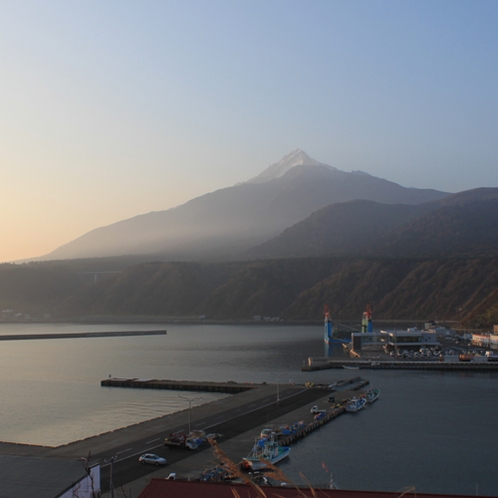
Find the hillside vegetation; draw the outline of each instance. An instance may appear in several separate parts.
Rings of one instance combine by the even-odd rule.
[[[311,258],[219,263],[161,262],[137,264],[124,268],[121,273],[109,274],[95,283],[85,283],[79,274],[82,268],[89,270],[81,261],[73,268],[68,262],[61,264],[0,265],[0,307],[39,316],[49,312],[54,319],[78,320],[82,317],[106,315],[125,316],[204,316],[214,320],[251,320],[254,315],[276,317],[288,320],[320,320],[326,303],[335,319],[359,319],[366,303],[370,302],[376,319],[443,320],[456,320],[472,325],[479,324],[486,327],[498,322],[498,259],[491,257],[475,258],[397,258]]]

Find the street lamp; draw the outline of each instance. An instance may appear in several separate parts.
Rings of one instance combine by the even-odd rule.
[[[178,397],[183,399],[187,401],[189,403],[188,414],[188,433],[192,432],[191,431],[191,405],[194,400],[202,399],[202,397],[188,398],[184,396],[181,395],[177,395]]]
[[[267,374],[271,375],[276,376],[277,380],[277,395],[276,404],[278,405],[280,400],[279,391],[279,377],[287,372],[274,373],[270,372]]]
[[[113,467],[114,461],[118,459],[117,455],[113,455],[109,460],[105,460],[104,459],[105,463],[110,463],[110,477],[109,482],[110,492],[111,498],[114,498],[114,491],[113,472]]]

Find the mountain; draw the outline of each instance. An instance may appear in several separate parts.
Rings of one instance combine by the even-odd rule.
[[[418,217],[428,209],[427,204],[418,205],[388,204],[364,200],[357,200],[341,203],[334,203],[313,213],[306,219],[286,229],[276,237],[247,251],[246,255],[250,258],[266,258],[311,257],[350,254],[365,254],[369,252],[373,241],[413,219]]]
[[[469,202],[464,204],[444,205],[395,229],[377,240],[372,246],[372,253],[388,256],[419,257],[470,256],[486,256],[498,254],[498,195],[497,198]]]
[[[240,255],[246,250],[273,238],[286,228],[304,219],[315,211],[333,203],[362,199],[385,203],[417,204],[446,197],[446,193],[429,189],[406,188],[392,182],[357,171],[349,173],[311,159],[302,151],[296,149],[256,177],[247,182],[215,191],[193,199],[175,208],[141,215],[93,230],[62,246],[40,259],[66,259],[117,256],[137,254],[147,255],[156,254],[166,259],[192,259],[209,258],[226,259]]]
[[[346,254],[363,256],[370,255],[397,257],[420,256],[430,257],[441,256],[497,254],[498,250],[498,188],[480,188],[449,195],[441,200],[414,205],[383,204],[371,201],[354,201],[332,204],[313,213],[306,219],[285,230],[275,238],[247,251],[247,257],[256,258],[314,257]]]
[[[270,180],[281,177],[291,169],[297,166],[324,166],[332,169],[338,171],[337,169],[319,162],[311,158],[303,151],[299,149],[295,149],[285,156],[278,162],[270,166],[259,175],[247,181],[247,183],[263,183]]]

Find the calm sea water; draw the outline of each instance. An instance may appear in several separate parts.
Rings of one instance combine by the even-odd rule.
[[[168,329],[168,336],[131,337],[0,342],[0,440],[54,446],[183,409],[186,402],[173,393],[165,391],[100,388],[100,381],[108,376],[197,380],[252,382],[275,382],[278,372],[280,382],[329,382],[351,377],[351,372],[340,370],[304,373],[299,370],[306,356],[323,356],[322,327],[178,325],[45,325],[0,324],[0,334],[12,334],[151,329]],[[413,487],[416,492],[427,492],[498,496],[498,482],[494,469],[498,432],[496,418],[498,411],[498,374],[415,372],[377,372],[363,371],[362,375],[383,392],[378,402],[357,414],[344,415],[295,445],[290,460],[281,464],[282,470],[295,482],[301,483],[300,472],[312,483],[328,482],[327,467],[341,488],[398,491]],[[202,403],[220,395],[202,394]]]

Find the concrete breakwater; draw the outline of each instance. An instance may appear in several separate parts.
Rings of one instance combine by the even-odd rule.
[[[21,340],[57,339],[80,338],[112,337],[127,336],[167,335],[167,330],[153,330],[149,331],[113,331],[91,332],[64,333],[32,334],[0,335],[0,341]]]
[[[101,386],[108,387],[142,388],[147,389],[160,389],[184,391],[193,391],[216,392],[235,394],[261,387],[261,384],[245,383],[242,384],[233,382],[213,382],[191,381],[162,380],[156,379],[123,378],[109,378],[101,381]]]
[[[429,361],[406,361],[402,360],[396,361],[383,360],[377,361],[353,360],[343,361],[345,360],[335,360],[327,358],[310,358],[303,364],[301,371],[311,371],[342,368],[349,369],[370,369],[379,370],[383,369],[428,370],[449,371],[453,370],[468,371],[498,371],[498,362],[451,362]]]

